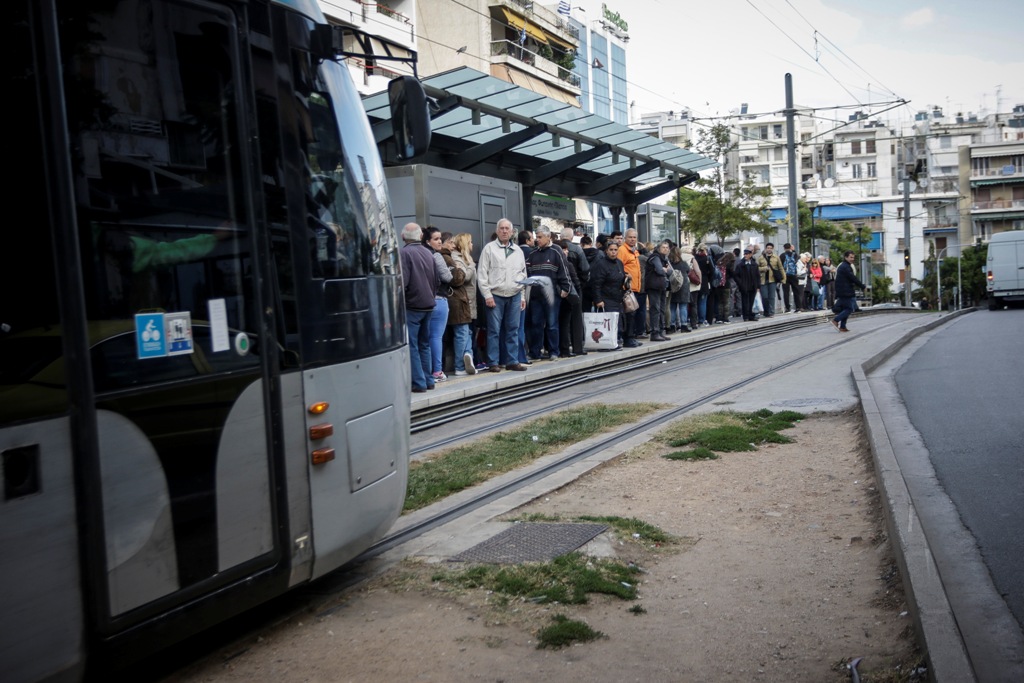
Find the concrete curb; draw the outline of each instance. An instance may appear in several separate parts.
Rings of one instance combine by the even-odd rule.
[[[972,310],[968,309],[953,313],[909,331],[872,358],[851,368],[854,381],[860,400],[876,473],[883,496],[885,517],[919,639],[926,655],[931,679],[938,682],[970,683],[977,680],[961,633],[958,627],[912,499],[896,458],[889,435],[867,378],[868,374],[890,358],[910,340]]]

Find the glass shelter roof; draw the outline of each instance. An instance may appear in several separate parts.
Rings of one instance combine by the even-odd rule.
[[[416,162],[519,182],[532,191],[593,200],[611,206],[635,206],[670,192],[697,179],[699,172],[717,166],[715,161],[562,102],[467,67],[460,68],[421,79],[428,96],[438,104],[432,119],[431,150]],[[386,165],[399,165],[389,140],[390,114],[387,91],[365,97],[363,103],[378,139],[378,144]]]

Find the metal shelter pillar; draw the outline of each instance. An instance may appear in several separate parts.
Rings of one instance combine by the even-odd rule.
[[[620,230],[620,218],[622,210],[622,206],[610,206],[609,209],[612,215],[614,222],[614,226],[613,230]]]
[[[533,230],[532,200],[535,192],[534,185],[521,185],[522,193],[521,191],[522,207],[523,225],[521,229]]]
[[[626,230],[632,229],[636,230],[636,221],[637,205],[628,205],[625,207],[626,213]]]

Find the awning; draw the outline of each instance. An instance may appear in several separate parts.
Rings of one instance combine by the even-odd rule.
[[[593,216],[590,210],[589,202],[582,199],[575,199],[576,209],[576,222],[583,223],[591,226],[594,222]]]
[[[539,43],[548,44],[548,38],[545,34],[542,29],[532,24],[525,19],[511,12],[508,8],[502,7],[501,10],[510,26],[514,28],[518,31],[522,31],[524,26],[527,34]]]
[[[553,97],[568,97],[568,92],[559,93],[556,86],[536,92],[509,82],[523,74],[510,66],[508,80],[463,67],[421,79],[436,112],[432,117],[430,147],[417,163],[519,183],[530,191],[561,197],[584,198],[607,206],[624,207],[639,206],[696,181],[701,171],[718,166],[714,160],[582,110],[573,97],[571,104]],[[404,165],[390,140],[391,113],[388,91],[365,96],[363,102],[385,166]]]
[[[1009,220],[1017,220],[1024,219],[1024,209],[1018,211],[1012,212],[984,213],[971,213],[971,219],[976,222],[987,222]]]
[[[925,228],[923,232],[927,235],[928,234],[950,233],[954,233],[958,232],[958,227],[946,227],[944,228]]]
[[[846,220],[882,217],[882,203],[865,203],[861,204],[819,205],[814,210],[814,218],[826,220]],[[785,221],[788,216],[788,208],[772,208],[769,213],[769,220],[774,222]]]
[[[545,81],[523,71],[518,70],[506,64],[494,64],[491,70],[492,75],[502,80],[527,89],[558,101],[577,107],[581,106],[577,96],[567,91],[551,86]]]
[[[1018,175],[1017,176],[1009,175],[1005,176],[999,176],[990,178],[974,179],[969,180],[972,187],[992,185],[1012,184],[1019,183],[1024,183],[1024,176]]]

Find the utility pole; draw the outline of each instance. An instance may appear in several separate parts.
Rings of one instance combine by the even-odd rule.
[[[906,156],[906,148],[904,145],[904,151],[903,196],[904,233],[905,257],[905,307],[912,307],[912,296],[911,292],[912,286],[910,248],[911,239],[910,220],[910,207],[909,200],[911,179],[908,171],[909,167]]]
[[[785,87],[786,107],[784,111],[787,123],[788,176],[789,180],[789,206],[788,210],[791,223],[791,232],[790,241],[794,246],[796,252],[800,254],[799,243],[799,227],[798,204],[796,176],[796,159],[795,128],[794,123],[795,113],[792,84],[792,75],[788,73],[785,76]]]

